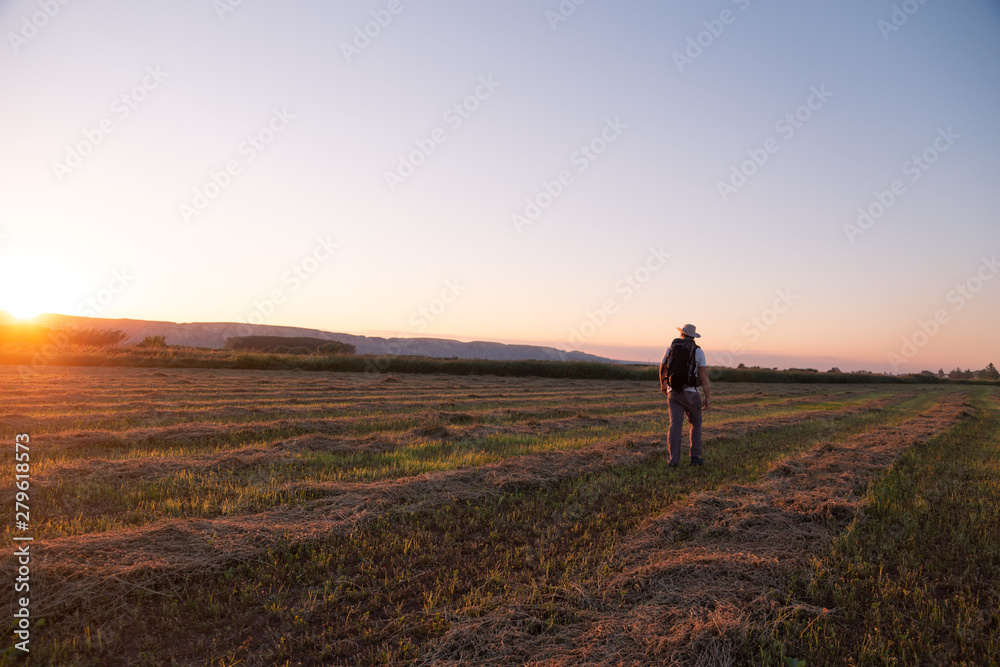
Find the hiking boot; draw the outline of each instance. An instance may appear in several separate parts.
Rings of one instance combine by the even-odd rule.
[[[700,466],[704,465],[704,461],[701,458],[697,457],[692,457],[690,463],[691,466]]]

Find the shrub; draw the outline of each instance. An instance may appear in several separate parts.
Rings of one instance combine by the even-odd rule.
[[[120,330],[100,329],[87,329],[67,328],[61,330],[70,345],[101,347],[106,347],[118,345],[123,340],[127,337],[126,333]]]
[[[322,344],[317,347],[317,352],[321,354],[350,354],[352,355],[356,353],[356,348],[354,345],[343,343],[336,341],[326,343]]]
[[[22,345],[33,346],[52,345],[60,347],[72,346],[109,347],[117,345],[128,336],[124,331],[105,329],[51,328],[46,326],[27,323],[0,325],[0,342],[11,345]]]
[[[234,350],[302,354],[318,353],[323,354],[355,354],[355,346],[319,338],[307,337],[258,336],[228,337],[225,343],[225,348]]]
[[[165,335],[158,335],[154,336],[146,336],[142,341],[137,344],[137,347],[146,348],[163,348],[167,347],[165,340]]]

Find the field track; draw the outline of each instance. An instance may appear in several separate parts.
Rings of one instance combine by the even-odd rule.
[[[665,470],[663,455],[667,423],[665,400],[653,382],[216,370],[52,368],[23,383],[13,367],[0,367],[0,430],[9,443],[16,432],[31,434],[33,567],[33,612],[48,619],[49,654],[84,664],[105,664],[111,655],[139,660],[170,633],[185,647],[172,655],[181,664],[205,664],[209,655],[267,665],[275,661],[407,662],[519,664],[533,660],[548,664],[657,660],[725,664],[748,619],[776,614],[767,591],[826,545],[858,513],[865,485],[915,442],[925,442],[970,414],[965,389],[925,386],[717,384],[705,428],[706,469]],[[194,619],[202,612],[176,610],[190,591],[222,586],[215,597],[244,595],[222,612],[244,626],[222,645]],[[264,581],[298,573],[274,611],[261,597]],[[103,639],[85,650],[70,639],[99,630]],[[152,599],[159,601],[137,624],[134,610]],[[261,591],[229,583],[235,571]],[[2,576],[13,577],[14,562],[5,553]],[[500,563],[519,563],[506,582]],[[11,505],[14,491],[5,486],[0,495]],[[383,575],[382,591],[371,578]]]

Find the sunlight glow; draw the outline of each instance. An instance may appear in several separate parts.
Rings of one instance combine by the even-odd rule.
[[[48,254],[36,251],[32,248],[23,248],[17,251],[8,250],[0,260],[0,310],[5,310],[18,320],[29,320],[44,312],[72,313],[75,290],[77,290],[79,279]]]

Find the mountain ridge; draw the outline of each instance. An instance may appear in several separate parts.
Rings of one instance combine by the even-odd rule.
[[[342,333],[302,327],[228,322],[177,322],[120,318],[115,319],[55,314],[43,314],[31,319],[32,323],[50,326],[107,329],[119,329],[127,334],[122,344],[128,345],[138,343],[148,336],[164,336],[167,345],[223,349],[227,338],[239,336],[306,336],[355,345],[357,354],[413,356],[507,361],[528,360],[552,360],[593,361],[607,363],[622,363],[604,357],[576,351],[567,351],[547,346],[479,341],[464,342],[451,339],[422,337],[418,338],[382,337]],[[10,314],[0,310],[0,322],[16,321]]]

